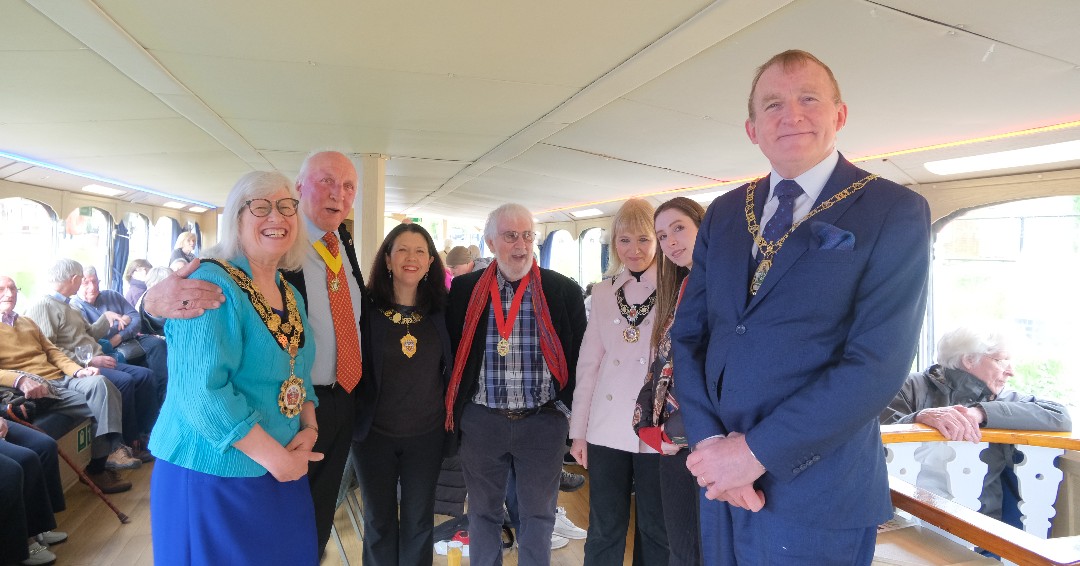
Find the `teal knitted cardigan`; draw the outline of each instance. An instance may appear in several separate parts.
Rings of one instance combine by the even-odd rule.
[[[299,430],[300,417],[288,418],[280,412],[277,402],[281,384],[289,375],[289,355],[281,349],[253,307],[248,297],[224,270],[210,263],[203,263],[190,277],[219,285],[225,297],[225,304],[193,319],[169,319],[166,324],[169,377],[166,399],[152,433],[149,447],[156,457],[185,468],[224,477],[258,477],[268,471],[232,445],[247,435],[256,423],[282,445],[286,445]],[[296,358],[295,374],[304,381],[308,401],[319,403],[309,377],[315,354],[315,342],[309,330],[303,297],[293,289],[305,328],[304,343]],[[230,262],[250,276],[250,265],[245,258],[234,258]]]

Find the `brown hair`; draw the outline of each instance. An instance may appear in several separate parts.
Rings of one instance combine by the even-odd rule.
[[[690,273],[688,268],[680,267],[668,259],[662,252],[661,245],[658,238],[657,243],[657,291],[656,316],[654,320],[651,342],[651,352],[655,355],[658,344],[664,333],[664,328],[674,312],[677,305],[679,289],[683,279]],[[676,210],[684,214],[692,220],[696,226],[700,227],[705,211],[699,203],[689,198],[680,196],[667,201],[660,205],[655,211],[654,220],[658,215],[667,210]]]
[[[373,261],[367,286],[376,307],[381,309],[393,308],[394,302],[393,282],[386,261],[398,236],[406,232],[419,234],[425,239],[429,255],[433,258],[425,278],[419,282],[416,297],[416,309],[424,314],[444,310],[447,294],[445,279],[445,268],[429,232],[421,226],[412,223],[396,225],[384,239],[377,252]]]
[[[755,120],[754,96],[758,82],[763,73],[774,65],[781,65],[786,72],[798,67],[812,63],[817,64],[825,70],[834,88],[834,103],[839,105],[842,101],[839,84],[830,68],[811,53],[801,50],[787,50],[772,57],[757,69],[752,82],[752,86],[748,100],[748,115],[751,120]]]

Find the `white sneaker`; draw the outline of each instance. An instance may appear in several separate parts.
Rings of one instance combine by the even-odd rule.
[[[28,566],[44,566],[53,564],[56,560],[56,556],[39,543],[35,542],[29,545],[29,558],[20,562],[21,565]]]
[[[569,539],[566,538],[553,533],[551,536],[551,550],[562,548],[569,544]]]
[[[586,538],[587,534],[585,530],[578,527],[567,517],[565,508],[560,506],[556,508],[556,513],[554,530],[554,534],[565,538],[578,540]]]

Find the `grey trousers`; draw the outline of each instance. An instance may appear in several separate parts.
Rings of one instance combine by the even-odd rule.
[[[61,412],[75,416],[92,417],[94,421],[94,440],[91,446],[91,458],[99,458],[108,456],[119,441],[122,430],[122,407],[120,391],[102,375],[95,375],[77,378],[67,377],[53,381],[61,390],[61,401],[50,407],[49,412]]]
[[[516,420],[511,420],[480,405],[467,403],[461,418],[461,441],[459,453],[468,492],[468,508],[470,543],[470,564],[477,566],[494,566],[502,563],[501,529],[504,521],[504,499],[511,462],[515,470],[520,526],[518,531],[519,565],[546,566],[550,564],[551,544],[565,442],[568,432],[568,421],[564,414],[554,409],[542,409],[536,414]]]

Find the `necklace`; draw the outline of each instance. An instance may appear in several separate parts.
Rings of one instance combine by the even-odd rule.
[[[628,305],[626,301],[624,292],[621,286],[615,293],[617,305],[622,315],[629,325],[623,332],[623,338],[626,342],[631,343],[637,342],[640,337],[640,331],[638,327],[644,320],[652,309],[655,304],[657,295],[655,289],[644,302],[636,305]]]
[[[406,315],[394,309],[387,309],[382,311],[385,316],[395,324],[404,324],[406,327],[406,335],[400,339],[402,353],[410,359],[417,351],[418,339],[410,333],[409,324],[420,322],[424,317],[418,310]]]
[[[279,278],[279,290],[284,296],[285,309],[287,314],[287,320],[283,321],[270,305],[263,294],[256,288],[253,281],[241,270],[226,261],[208,259],[204,261],[215,264],[224,269],[247,295],[260,318],[277,343],[290,357],[290,375],[281,385],[278,398],[279,409],[287,418],[292,418],[299,414],[306,399],[306,392],[303,381],[295,375],[295,364],[298,350],[303,344],[303,335],[304,331],[298,307],[291,286],[286,285],[283,278]]]
[[[753,181],[747,186],[745,204],[745,213],[748,229],[762,255],[762,259],[754,273],[750,287],[750,295],[756,295],[771,267],[772,259],[778,252],[790,234],[804,222],[819,213],[830,208],[835,204],[853,194],[878,177],[874,174],[870,174],[837,193],[814,208],[804,217],[792,225],[785,234],[775,241],[765,240],[760,234],[761,230],[755,214],[754,194],[757,184],[761,179]]]

